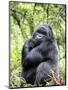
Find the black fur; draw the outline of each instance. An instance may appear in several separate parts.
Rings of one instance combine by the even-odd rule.
[[[34,83],[38,85],[39,84],[44,84],[44,82],[46,82],[50,80],[52,78],[49,76],[52,76],[52,71],[54,71],[57,76],[58,72],[58,54],[57,45],[54,37],[53,32],[50,26],[46,24],[45,25],[41,25],[37,27],[35,32],[33,34],[31,39],[27,40],[23,47],[22,54],[22,65],[23,69],[22,71],[22,75],[25,79],[27,83],[29,83],[34,84]]]

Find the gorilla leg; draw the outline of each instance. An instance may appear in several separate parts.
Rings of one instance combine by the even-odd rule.
[[[34,84],[35,79],[36,77],[35,78],[36,74],[36,68],[34,68],[36,67],[32,68],[28,70],[24,70],[22,74],[23,78],[25,78],[26,82],[29,83]]]
[[[56,71],[55,67],[53,67],[47,62],[42,62],[37,68],[36,75],[35,84],[40,85],[38,84],[42,84],[44,86],[48,80],[49,81],[50,81],[53,73],[51,72],[54,71],[55,72]]]

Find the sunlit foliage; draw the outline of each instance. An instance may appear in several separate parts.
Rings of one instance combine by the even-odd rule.
[[[48,4],[42,3],[44,4],[38,3],[31,3],[15,2],[10,2],[9,5],[10,25],[10,88],[23,87],[32,87],[32,85],[28,84],[27,84],[25,80],[21,79],[21,52],[23,45],[27,39],[31,37],[32,34],[35,29],[34,29],[37,25],[46,23],[50,25],[52,27],[54,34],[55,37],[57,41],[59,50],[59,61],[60,59],[59,66],[60,76],[62,76],[65,81],[65,41],[66,43],[65,38],[65,26],[66,12],[65,14],[66,6],[64,5],[52,4]],[[22,81],[22,85],[21,83]]]

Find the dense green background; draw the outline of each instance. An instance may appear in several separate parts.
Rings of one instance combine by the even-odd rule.
[[[60,76],[62,76],[65,82],[65,17],[66,19],[65,10],[66,9],[65,5],[49,4],[34,3],[30,3],[14,2],[10,2],[9,4],[10,24],[10,87],[14,87],[13,88],[17,87],[21,87],[21,83],[22,81],[22,86],[25,87],[31,86],[33,85],[26,84],[25,80],[21,80],[21,52],[23,45],[24,44],[26,40],[30,38],[32,34],[35,29],[34,29],[37,25],[46,23],[50,25],[52,27],[54,35],[55,35],[56,40],[58,44],[59,52],[59,60],[60,60],[59,64]]]

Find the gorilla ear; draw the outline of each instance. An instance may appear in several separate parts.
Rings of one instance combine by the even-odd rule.
[[[50,31],[49,32],[49,38],[52,40],[54,40],[54,35],[51,27],[49,26]]]

